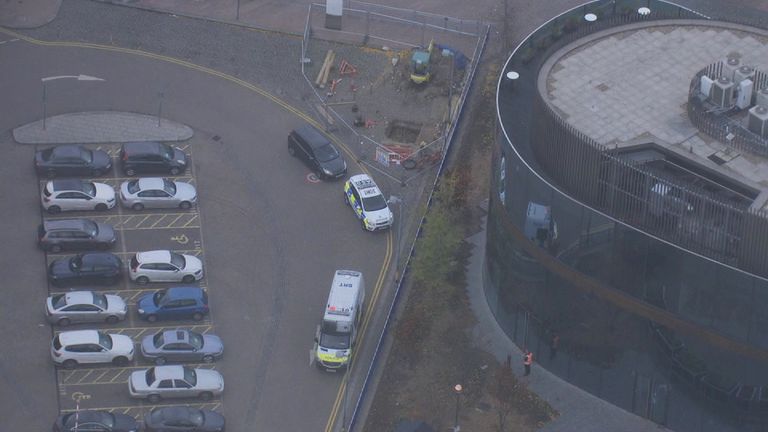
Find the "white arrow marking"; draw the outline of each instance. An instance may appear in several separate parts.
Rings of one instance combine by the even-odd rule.
[[[40,80],[43,82],[51,81],[61,79],[76,79],[79,81],[105,81],[104,79],[87,75],[79,74],[81,75],[71,75],[57,76],[45,77]]]

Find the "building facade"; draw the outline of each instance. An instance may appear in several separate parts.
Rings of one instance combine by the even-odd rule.
[[[665,200],[665,211],[654,211],[658,194],[678,185],[658,180],[653,172],[617,156],[616,147],[604,146],[584,133],[546,99],[546,88],[550,83],[539,75],[559,52],[582,41],[594,42],[610,32],[656,25],[687,25],[703,18],[698,14],[662,1],[596,1],[557,16],[531,34],[510,56],[500,77],[497,93],[498,137],[493,159],[484,282],[487,300],[500,325],[519,347],[534,350],[538,364],[580,387],[627,410],[679,431],[763,430],[768,424],[768,285],[763,259],[755,260],[768,245],[763,226],[764,214],[738,202],[725,204],[703,193],[674,209]]]

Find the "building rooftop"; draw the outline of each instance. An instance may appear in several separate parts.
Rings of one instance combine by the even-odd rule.
[[[633,154],[632,159],[649,158],[650,168],[663,170],[676,177],[697,177],[698,184],[715,185],[714,192],[727,199],[748,206],[754,201],[758,208],[764,208],[768,191],[768,158],[732,148],[699,131],[688,118],[687,107],[691,83],[697,74],[708,66],[729,56],[738,56],[741,63],[768,72],[768,33],[754,28],[725,23],[707,21],[661,22],[640,23],[594,34],[567,46],[550,58],[542,68],[538,86],[549,103],[571,125],[607,148],[622,152],[649,143],[655,143],[656,152],[671,156],[676,162],[660,162],[647,147],[638,149],[645,154]]]

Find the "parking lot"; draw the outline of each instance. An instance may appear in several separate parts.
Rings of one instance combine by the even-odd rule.
[[[118,412],[138,417],[156,406],[185,405],[217,410],[222,410],[222,402],[216,399],[205,402],[189,399],[171,399],[155,404],[129,397],[127,384],[131,372],[152,367],[154,363],[141,357],[139,344],[143,337],[165,330],[185,328],[202,334],[215,334],[213,322],[207,316],[201,321],[163,321],[152,323],[139,319],[136,314],[136,302],[142,296],[174,284],[152,283],[143,286],[132,282],[126,275],[118,284],[108,287],[86,287],[85,289],[121,296],[127,302],[129,310],[127,318],[117,324],[77,324],[64,327],[54,326],[54,335],[62,330],[97,329],[110,334],[119,334],[128,336],[134,341],[136,352],[134,360],[122,368],[112,365],[81,365],[71,370],[57,366],[56,379],[60,411],[64,413],[82,409],[96,409]],[[58,220],[84,217],[98,222],[112,225],[118,234],[118,240],[111,252],[118,256],[126,267],[134,254],[141,251],[164,249],[195,256],[204,261],[199,208],[194,206],[188,210],[176,209],[147,209],[135,211],[117,204],[114,208],[104,212],[64,212],[52,215],[42,209],[42,220]],[[108,184],[119,194],[120,184],[133,178],[119,177],[119,170],[114,167],[108,175],[88,180]],[[106,151],[111,157],[116,168],[120,146],[116,144],[88,145],[87,148]],[[194,173],[191,169],[186,175],[167,177],[171,179],[196,185]],[[46,263],[50,264],[53,260],[70,257],[73,253],[46,253]],[[83,288],[57,287],[48,283],[49,295]],[[187,363],[190,367],[215,369],[217,364]],[[182,143],[176,146],[192,157],[191,148],[189,144]],[[196,284],[210,292],[205,278]],[[44,187],[48,179],[40,179],[40,188]]]
[[[34,247],[34,233],[39,221],[80,216],[115,225],[118,239],[112,251],[126,263],[134,252],[161,249],[196,255],[204,262],[206,276],[199,284],[210,292],[211,319],[200,322],[145,322],[137,319],[135,302],[142,294],[167,284],[136,285],[125,276],[117,285],[92,289],[124,296],[131,312],[123,323],[92,327],[138,337],[163,329],[203,325],[200,331],[219,335],[225,343],[225,356],[213,365],[223,376],[226,384],[223,396],[212,401],[216,410],[227,416],[227,430],[317,430],[338,412],[343,374],[322,373],[307,362],[335,269],[361,270],[368,283],[371,316],[385,312],[376,307],[379,292],[385,292],[393,245],[392,231],[364,232],[350,207],[343,203],[343,182],[313,182],[307,168],[287,153],[287,133],[311,120],[285,103],[264,97],[243,84],[170,61],[79,47],[41,46],[7,38],[0,51],[16,62],[0,64],[0,70],[7,78],[0,85],[19,104],[0,120],[0,130],[7,131],[41,119],[39,93],[40,78],[76,70],[107,79],[97,87],[63,81],[49,87],[48,115],[113,109],[128,112],[151,112],[157,100],[157,82],[164,89],[163,115],[192,128],[195,136],[178,144],[192,157],[191,170],[177,179],[195,184],[199,199],[198,206],[189,210],[127,210],[119,207],[103,212],[49,214],[40,210],[40,189],[46,179],[36,177],[31,161],[36,146],[17,144],[8,132],[1,137],[7,169],[0,170],[0,193],[9,204],[1,207],[4,266],[0,266],[0,279],[9,281],[6,290],[12,301],[0,302],[0,322],[17,337],[0,352],[0,378],[8,391],[0,393],[0,404],[13,427],[39,431],[48,428],[56,414],[78,408],[96,408],[138,414],[150,408],[148,402],[129,399],[126,378],[129,371],[152,365],[138,356],[129,366],[83,366],[71,371],[52,366],[50,347],[53,331],[45,321],[42,302],[49,294],[63,290],[46,282],[46,263],[70,253],[46,254]],[[115,170],[94,180],[115,187],[127,179]],[[120,144],[86,145],[115,155]],[[362,170],[348,152],[349,176]],[[201,406],[196,398],[161,402]],[[364,338],[359,346],[361,352],[377,340]],[[379,183],[386,197],[394,191],[392,185]],[[304,415],[294,415],[298,407]]]

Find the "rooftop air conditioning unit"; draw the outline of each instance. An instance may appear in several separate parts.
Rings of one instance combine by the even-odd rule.
[[[767,107],[768,107],[768,87],[765,87],[756,92],[756,105],[761,105]]]
[[[764,138],[768,137],[768,108],[763,106],[758,105],[749,110],[748,119],[748,129],[754,133],[759,135]]]
[[[729,57],[723,61],[723,65],[722,72],[721,76],[725,77],[733,81],[735,72],[740,66],[740,61],[739,57]]]
[[[736,99],[736,106],[740,109],[745,109],[753,104],[751,102],[752,100],[753,90],[754,88],[753,81],[749,79],[745,79],[738,83],[738,89]]]
[[[744,80],[749,79],[754,81],[755,73],[755,68],[746,65],[740,67],[734,72],[734,76],[733,81],[737,84]]]
[[[734,83],[729,79],[725,77],[719,77],[714,83],[710,97],[712,102],[717,105],[724,108],[730,107],[733,105],[734,87]]]

